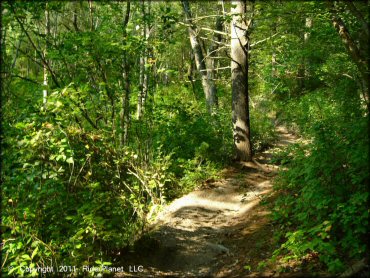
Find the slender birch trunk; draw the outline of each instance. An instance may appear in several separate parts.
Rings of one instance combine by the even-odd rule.
[[[307,73],[307,69],[306,64],[307,64],[307,60],[304,56],[303,58],[302,56],[301,63],[299,66],[297,75],[298,81],[298,91],[301,92],[304,90]],[[305,31],[303,34],[302,39],[303,46],[304,48],[307,44],[310,36],[310,31],[308,30],[312,28],[313,21],[311,17],[307,17],[306,19],[305,17]]]
[[[195,59],[197,69],[201,77],[202,85],[204,92],[206,100],[207,108],[208,111],[211,115],[213,113],[216,105],[216,89],[215,84],[209,69],[207,67],[204,57],[200,41],[197,35],[198,32],[196,27],[192,20],[192,16],[189,3],[187,0],[182,0],[183,8],[186,18],[186,20],[189,26],[188,28],[189,36],[191,44]]]
[[[145,108],[145,105],[148,94],[149,80],[149,71],[147,67],[146,66],[148,62],[148,49],[149,48],[145,47],[142,52],[140,59],[140,90],[138,94],[137,109],[137,119],[140,119],[142,115]],[[142,31],[142,36],[145,41],[146,44],[149,38],[149,24],[148,24],[145,19],[143,24]],[[146,6],[146,5],[144,1],[142,1],[142,9],[143,17],[146,18],[150,13],[150,6],[149,7],[148,12]],[[150,5],[150,3],[149,1],[148,5]]]
[[[43,55],[45,60],[45,62],[43,65],[43,83],[44,87],[43,92],[43,104],[45,105],[47,101],[48,93],[47,86],[48,88],[48,71],[46,63],[48,63],[48,61],[46,57],[47,56],[48,46],[48,41],[50,38],[50,20],[48,3],[46,3],[45,10],[45,30],[46,42],[44,51]]]
[[[122,108],[121,106],[120,121],[121,130],[120,137],[120,147],[127,145],[128,139],[128,129],[130,121],[130,105],[129,107],[130,100],[130,96],[131,90],[129,76],[130,68],[126,51],[124,51],[123,54],[122,64],[123,70],[122,75],[124,91],[121,98],[121,102]],[[127,30],[126,30],[130,15],[130,1],[127,2],[126,13],[123,22],[123,36],[125,41],[127,37]]]

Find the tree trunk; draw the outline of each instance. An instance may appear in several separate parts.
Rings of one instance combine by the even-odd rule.
[[[216,78],[215,65],[215,57],[217,56],[218,52],[219,46],[222,40],[222,37],[220,33],[215,32],[213,38],[213,42],[211,45],[208,50],[206,61],[208,70],[209,78],[213,81],[213,83]],[[216,18],[215,26],[215,30],[218,31],[222,32],[223,30],[223,21],[221,16],[220,16]],[[214,96],[215,105],[217,108],[218,104],[218,100],[217,95],[216,86],[213,86],[213,92],[211,92]]]
[[[140,82],[140,88],[138,93],[137,106],[137,110],[136,115],[137,113],[137,119],[140,119],[142,115],[143,109],[144,108],[145,96],[146,96],[148,87],[147,88],[148,82],[147,74],[146,72],[145,65],[147,61],[143,50],[143,53],[141,57],[140,58],[140,74],[139,78]]]
[[[45,105],[47,101],[48,93],[47,87],[48,85],[48,69],[46,63],[50,63],[49,62],[46,57],[47,56],[48,46],[48,42],[47,42],[50,38],[49,39],[50,31],[50,20],[48,7],[48,3],[46,3],[45,10],[45,29],[46,43],[43,56],[44,56],[45,62],[43,65],[43,83],[44,87],[43,92],[43,104]]]
[[[302,57],[301,62],[301,63],[298,68],[297,79],[298,77],[298,92],[300,93],[304,90],[305,86],[305,82],[307,73],[306,64],[307,62],[305,57]],[[308,17],[305,20],[305,32],[303,33],[302,40],[303,47],[305,47],[309,39],[310,35],[309,29],[312,28],[312,22],[313,24],[312,18]]]
[[[366,46],[363,47],[367,50],[364,51],[359,48],[351,36],[348,29],[345,25],[343,21],[338,15],[333,2],[329,1],[328,3],[330,12],[332,16],[332,22],[334,27],[337,31],[342,41],[353,61],[356,65],[360,74],[360,76],[362,87],[362,91],[369,113],[370,113],[369,83],[370,78],[370,74],[368,66],[369,57],[367,53],[368,53],[368,49],[369,43],[367,38]],[[365,56],[361,53],[366,53],[367,56]]]
[[[93,10],[93,5],[92,0],[90,0],[88,1],[89,5],[89,9],[90,25],[91,31],[94,31],[94,25]]]
[[[148,61],[148,50],[146,46],[142,51],[142,53],[140,59],[140,89],[138,94],[137,111],[137,119],[140,119],[142,115],[145,108],[145,105],[148,93],[149,79],[149,72],[146,66],[146,65]],[[142,36],[146,43],[149,37],[149,26],[145,19],[143,25],[142,32]],[[146,18],[148,14],[146,10],[146,6],[144,1],[142,1],[142,9],[143,17]],[[150,6],[150,1],[149,4]]]
[[[216,103],[216,88],[208,69],[205,61],[201,45],[197,35],[197,29],[192,20],[192,16],[188,0],[182,0],[183,8],[186,18],[186,20],[189,26],[188,28],[190,41],[194,55],[197,69],[200,74],[203,88],[206,100],[208,112],[212,114],[214,110]]]
[[[130,122],[130,105],[129,107],[130,100],[130,96],[131,90],[130,86],[129,73],[130,69],[128,63],[126,55],[125,55],[123,63],[124,70],[122,76],[123,76],[124,86],[124,93],[122,96],[122,103],[121,120],[121,124],[122,130],[120,146],[126,146],[128,141],[128,130]]]
[[[195,88],[194,79],[194,73],[196,69],[195,68],[194,54],[191,50],[189,54],[190,58],[190,63],[188,64],[187,73],[187,77],[191,84],[192,90],[195,100],[197,99],[197,93]]]
[[[7,74],[4,72],[8,72],[8,68],[7,70],[8,65],[6,65],[7,58],[6,55],[6,38],[7,36],[6,31],[7,31],[5,27],[4,29],[2,23],[0,23],[1,28],[2,32],[0,32],[0,67],[1,75],[0,77],[4,79],[7,78]],[[0,87],[2,90],[3,93],[4,91],[4,83],[6,82],[1,82]],[[0,10],[3,11],[3,5],[1,1],[0,4]],[[1,103],[2,99],[2,97],[0,97],[0,107],[2,107]],[[0,108],[0,116],[2,116],[2,111]],[[2,126],[0,121],[0,123],[0,129]],[[1,148],[1,143],[0,145],[0,150]]]
[[[73,20],[72,18],[74,28],[76,32],[79,32],[78,23],[78,14],[77,7],[78,3],[76,2],[74,2],[72,3],[73,7]]]
[[[248,56],[249,46],[248,29],[251,23],[250,19],[248,23],[244,20],[247,10],[247,5],[245,0],[243,1],[235,1],[231,4],[235,7],[230,11],[233,15],[231,25],[231,70],[232,92],[232,112],[233,132],[234,144],[236,152],[236,159],[242,161],[250,161],[252,158],[252,148],[250,140],[250,125],[249,110],[248,87]]]
[[[122,94],[121,101],[122,106],[120,116],[120,124],[121,128],[120,139],[120,147],[127,145],[128,137],[128,129],[130,121],[130,110],[129,112],[130,94],[131,89],[130,86],[129,74],[130,68],[128,63],[128,59],[126,51],[123,51],[123,57],[122,64],[123,70],[122,74],[123,80],[124,93]],[[124,41],[126,41],[127,35],[127,30],[126,30],[130,15],[130,1],[127,2],[126,13],[123,22],[123,33]]]
[[[271,72],[271,76],[272,78],[276,78],[278,75],[277,66],[276,53],[276,49],[275,44],[273,39],[272,41],[272,48],[271,65],[272,69]],[[280,20],[280,16],[279,18],[278,16],[277,21],[273,22],[272,29],[272,35],[277,33],[277,24]]]

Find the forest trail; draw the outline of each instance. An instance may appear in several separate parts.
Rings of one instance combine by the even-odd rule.
[[[270,212],[268,207],[260,204],[262,200],[266,202],[271,199],[272,181],[279,168],[271,162],[274,153],[284,148],[288,145],[300,141],[297,137],[287,132],[285,128],[281,126],[277,128],[279,138],[274,147],[256,155],[254,163],[246,163],[224,169],[221,174],[222,179],[208,183],[201,188],[186,195],[176,200],[166,207],[159,216],[150,238],[141,242],[136,251],[131,252],[122,257],[122,263],[127,266],[143,266],[143,273],[121,273],[120,277],[130,276],[137,277],[161,277],[165,276],[176,277],[236,277],[273,276],[273,271],[261,273],[256,271],[258,263],[269,257],[274,249],[273,242],[273,228],[268,217]],[[251,271],[244,269],[245,264],[251,266]]]

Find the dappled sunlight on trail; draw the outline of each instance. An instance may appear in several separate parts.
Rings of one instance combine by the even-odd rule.
[[[163,210],[154,225],[149,245],[149,250],[143,250],[125,254],[122,260],[128,264],[143,265],[145,270],[138,276],[149,277],[154,277],[166,275],[184,277],[239,277],[249,273],[241,267],[249,260],[262,260],[268,255],[262,249],[257,235],[261,235],[263,240],[272,238],[273,231],[269,225],[268,210],[260,205],[261,200],[268,197],[272,190],[272,180],[276,173],[279,166],[270,163],[274,153],[297,140],[295,136],[287,132],[284,128],[278,126],[279,139],[275,147],[256,155],[254,162],[241,163],[223,170],[222,174],[223,178],[214,182],[207,188],[201,188],[186,195],[174,201]],[[244,257],[244,262],[240,260]]]

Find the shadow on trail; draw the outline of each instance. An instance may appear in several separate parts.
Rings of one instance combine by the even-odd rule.
[[[219,227],[197,227],[190,230],[183,227],[176,227],[162,226],[152,234],[148,240],[146,248],[141,248],[144,246],[138,246],[138,250],[124,254],[121,258],[123,266],[128,269],[129,265],[143,265],[144,269],[143,273],[137,273],[132,276],[141,277],[161,277],[165,276],[176,277],[239,277],[242,273],[247,274],[249,273],[238,264],[243,260],[245,265],[251,262],[248,260],[256,260],[256,262],[261,259],[261,255],[266,258],[271,254],[272,250],[264,250],[262,244],[258,239],[262,233],[268,233],[271,229],[267,221],[261,222],[256,218],[250,217],[245,212],[245,215],[239,215],[240,219],[230,219],[236,224]],[[178,212],[183,216],[193,217],[196,212],[203,211],[202,207],[187,207]],[[259,202],[254,202],[253,208]],[[129,276],[128,272],[122,276]],[[225,264],[229,267],[224,269]],[[256,252],[261,253],[255,256]],[[242,219],[242,223],[238,222]],[[212,214],[217,212],[213,211]]]
[[[137,273],[128,272],[116,274],[116,277],[238,277],[254,276],[243,267],[248,264],[254,272],[256,270],[258,263],[269,257],[274,249],[273,242],[274,231],[268,216],[270,212],[268,208],[260,205],[261,200],[271,199],[272,181],[279,167],[270,163],[274,152],[295,141],[295,137],[282,130],[278,131],[281,137],[276,147],[257,154],[254,162],[242,163],[224,170],[223,178],[213,183],[211,188],[205,188],[194,191],[176,200],[166,207],[160,215],[152,232],[137,243],[133,250],[122,253],[117,264],[127,269],[131,266],[143,265],[143,272]],[[263,276],[270,276],[274,273],[264,273]]]

